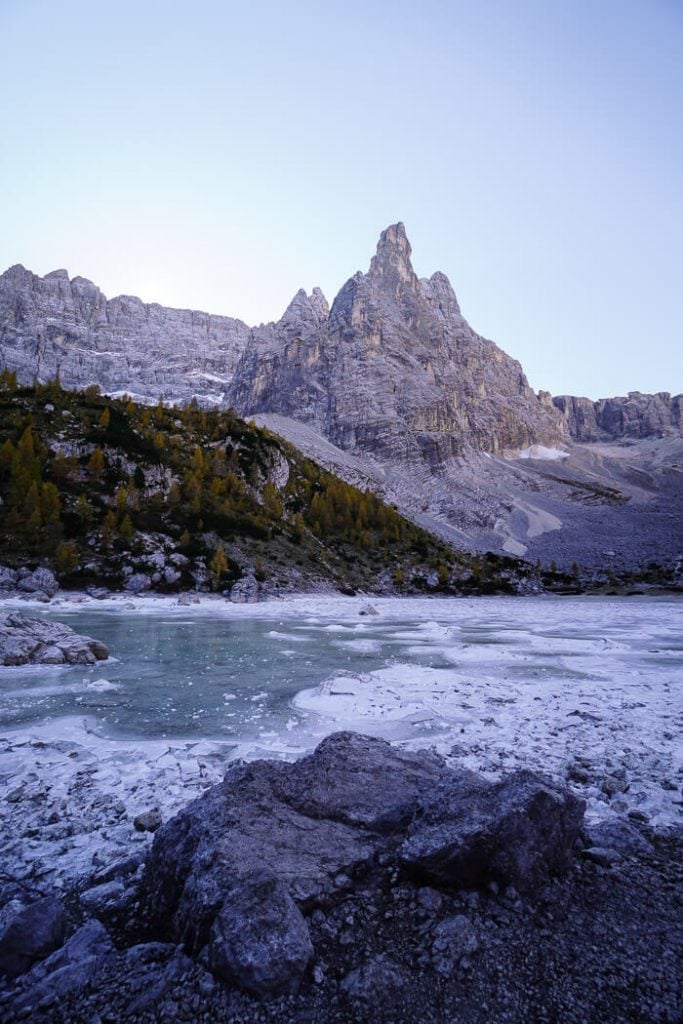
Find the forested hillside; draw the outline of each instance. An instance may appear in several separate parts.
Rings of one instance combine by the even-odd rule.
[[[232,410],[208,410],[193,403],[181,409],[159,403],[153,407],[104,397],[95,386],[83,392],[66,392],[57,381],[30,388],[18,387],[14,375],[5,371],[0,376],[0,561],[11,566],[43,564],[54,568],[64,586],[150,587],[165,592],[196,587],[224,591],[241,579],[254,577],[267,592],[307,588],[323,581],[346,590],[472,592],[518,589],[520,566],[508,559],[457,552],[397,514],[394,508],[327,473],[283,441],[242,421]]]

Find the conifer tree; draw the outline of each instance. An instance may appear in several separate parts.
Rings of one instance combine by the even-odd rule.
[[[78,498],[76,505],[76,513],[80,520],[86,530],[92,526],[94,515],[92,507],[85,494],[81,493]]]
[[[88,472],[91,477],[96,480],[99,480],[103,474],[106,462],[104,454],[100,447],[96,447],[91,455],[87,465]]]
[[[222,578],[227,571],[229,566],[228,560],[224,549],[221,544],[215,551],[209,566],[213,578],[214,586],[218,587]]]
[[[130,515],[126,514],[123,518],[118,527],[118,534],[122,539],[127,541],[131,540],[134,535],[134,528],[131,520]]]
[[[58,572],[63,573],[70,573],[75,569],[79,561],[79,554],[77,544],[73,541],[62,541],[58,546],[55,553],[55,566]]]

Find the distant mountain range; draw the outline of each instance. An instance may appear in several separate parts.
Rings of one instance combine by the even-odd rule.
[[[185,403],[195,396],[203,403],[232,407],[241,415],[259,419],[350,480],[376,490],[417,521],[462,544],[566,564],[574,561],[593,566],[674,559],[680,547],[681,446],[683,396],[631,394],[599,401],[532,391],[518,362],[470,328],[444,273],[420,280],[411,266],[411,246],[401,222],[384,230],[368,272],[350,277],[330,307],[320,289],[296,294],[279,322],[252,328],[233,318],[168,308],[123,296],[108,301],[93,283],[60,270],[41,278],[16,265],[0,276],[0,357],[25,383],[59,377],[65,387],[84,387],[96,381],[106,393]]]

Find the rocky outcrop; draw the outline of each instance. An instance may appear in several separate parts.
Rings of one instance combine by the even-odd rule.
[[[428,279],[418,279],[411,264],[411,247],[401,222],[384,230],[367,274],[358,273],[342,287],[327,318],[323,307],[301,291],[275,329],[253,334],[236,371],[230,394],[234,406],[245,415],[274,412],[309,423],[340,447],[394,462],[426,462],[435,469],[468,446],[489,452],[524,446],[535,440],[550,442],[566,435],[564,422],[550,402],[539,398],[528,385],[519,363],[472,330],[462,315],[454,292],[445,274],[437,273]]]
[[[550,876],[564,873],[568,869],[570,852],[581,823],[582,804],[555,786],[528,772],[518,772],[498,784],[482,786],[478,780],[466,786],[459,780],[454,788],[449,778],[428,801],[412,825],[398,855],[403,866],[424,876],[431,884],[451,886],[455,878],[464,886],[482,886],[493,880],[504,885],[514,885],[519,892],[533,892],[547,882]]]
[[[324,740],[313,754],[291,765],[263,761],[231,768],[225,779],[157,832],[142,884],[142,908],[154,933],[163,939],[181,942],[193,953],[206,946],[214,972],[252,992],[265,996],[295,991],[315,953],[304,914],[335,902],[340,891],[371,876],[377,865],[392,863],[412,877],[448,889],[499,884],[530,894],[567,869],[583,816],[583,802],[567,791],[527,772],[510,775],[503,784],[493,785],[467,771],[450,770],[436,754],[403,752],[380,740],[342,732]]]
[[[251,329],[239,320],[195,311],[172,309],[145,303],[132,296],[120,296],[109,301],[93,283],[81,277],[70,278],[65,270],[55,271],[41,278],[17,264],[0,276],[0,345],[3,366],[15,371],[22,382],[59,378],[66,387],[81,388],[96,383],[109,393],[123,392],[155,400],[161,395],[173,401],[188,401],[195,393],[217,403],[223,400],[238,357],[244,348]]]
[[[645,394],[631,391],[628,396],[603,399],[594,402],[589,399],[570,396],[558,396],[553,398],[553,402],[565,418],[570,435],[577,441],[587,442],[633,438],[659,437],[680,435],[683,424],[683,395],[672,396],[668,393]]]
[[[248,572],[230,588],[229,595],[230,601],[234,603],[253,603],[258,602],[262,592],[262,588],[259,582],[255,577],[253,573]]]
[[[39,567],[32,571],[25,567],[17,570],[12,568],[0,565],[0,592],[5,591],[12,593],[17,591],[38,600],[48,600],[54,596],[59,589],[59,584],[52,571],[44,567]]]
[[[198,395],[205,401],[233,405],[241,414],[277,413],[311,425],[343,450],[374,454],[389,462],[425,461],[435,469],[468,446],[488,453],[571,438],[587,441],[681,432],[681,396],[629,394],[627,398],[591,400],[532,392],[519,363],[473,330],[464,318],[448,278],[440,272],[419,280],[411,265],[411,248],[402,222],[383,231],[367,274],[357,273],[345,283],[330,309],[320,289],[296,294],[279,322],[252,328],[233,318],[148,304],[128,295],[108,300],[92,282],[59,269],[41,278],[17,264],[0,276],[0,348],[3,364],[25,382],[59,377],[65,386],[79,388],[95,382],[109,393],[127,393],[153,401],[160,395],[179,403]]]
[[[114,953],[114,946],[108,932],[97,919],[91,918],[72,934],[68,940],[44,960],[38,960],[31,970],[21,976],[22,991],[17,1000],[15,1008],[18,1013],[28,1016],[38,1005],[53,1005],[74,991],[87,985],[103,961]],[[34,904],[25,910],[23,915],[35,914],[35,908],[40,904]],[[62,920],[62,940],[64,931],[64,912],[57,903]]]
[[[0,665],[15,666],[30,664],[50,665],[73,664],[89,665],[108,658],[109,654],[107,647],[101,642],[89,637],[76,634],[71,628],[61,623],[36,619],[15,612],[0,616]]]

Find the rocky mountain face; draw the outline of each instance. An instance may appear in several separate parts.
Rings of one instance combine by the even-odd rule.
[[[80,388],[96,382],[107,393],[125,392],[153,402],[160,396],[182,403],[197,395],[204,402],[234,406],[242,415],[264,413],[284,415],[308,424],[343,449],[401,461],[425,461],[437,468],[444,460],[470,449],[494,453],[535,444],[681,434],[683,396],[632,394],[598,401],[532,392],[518,362],[473,331],[463,316],[449,280],[440,272],[419,280],[411,265],[411,247],[401,222],[384,230],[367,274],[356,273],[342,288],[330,309],[320,289],[297,293],[279,322],[251,328],[238,319],[144,303],[136,297],[121,296],[108,300],[92,282],[59,269],[41,278],[17,264],[0,276],[0,353],[3,367],[15,371],[24,384],[59,377],[65,387]]]
[[[579,441],[586,442],[623,438],[639,438],[680,434],[683,423],[683,395],[672,396],[668,393],[646,394],[631,392],[626,396],[593,401],[589,399],[570,396],[559,396],[552,399],[565,418],[571,437]]]
[[[57,270],[41,278],[17,264],[0,276],[0,348],[3,366],[16,372],[22,383],[59,378],[66,387],[82,388],[96,382],[109,393],[123,392],[154,401],[161,395],[180,403],[199,393],[215,403],[222,402],[238,359],[246,345],[251,330],[239,320],[187,310],[170,309],[125,295],[108,300],[93,283],[81,277],[69,278],[66,270]]]
[[[341,448],[399,462],[427,463],[434,467],[470,448],[492,452],[568,438],[566,421],[548,398],[538,397],[528,385],[520,364],[471,329],[461,312],[449,280],[440,272],[427,279],[418,279],[410,263],[411,249],[402,223],[384,230],[367,274],[358,273],[344,284],[328,315],[321,297],[298,294],[280,323],[273,329],[253,333],[236,371],[229,396],[242,414],[277,413],[308,423]]]

